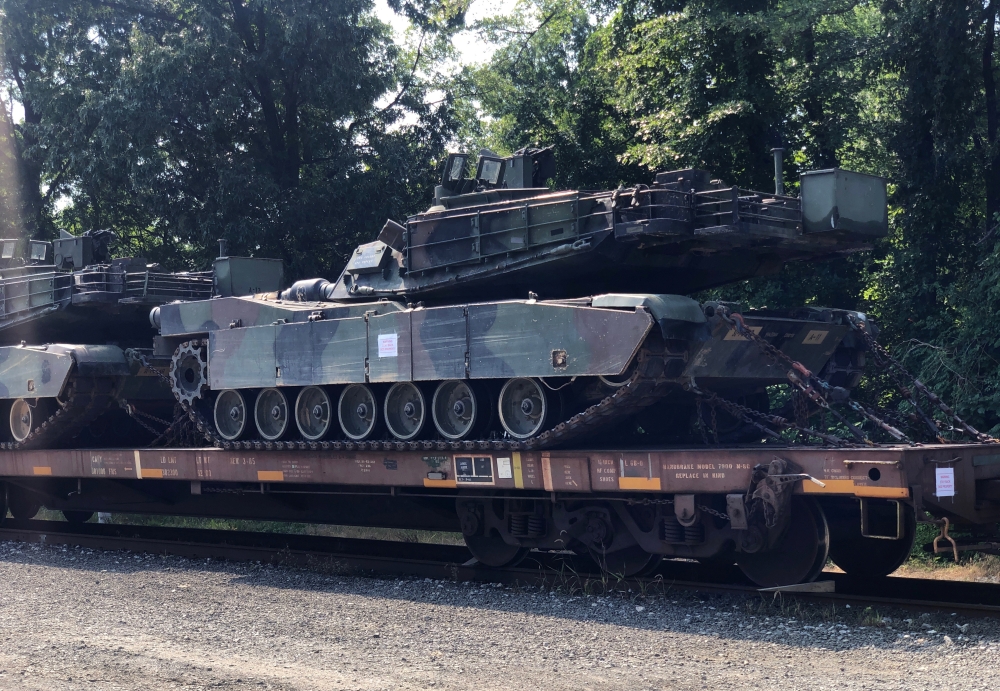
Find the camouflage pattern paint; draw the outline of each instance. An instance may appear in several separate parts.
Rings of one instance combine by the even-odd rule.
[[[363,317],[352,317],[341,319],[325,320],[301,324],[285,325],[278,329],[275,338],[275,365],[281,375],[274,383],[285,386],[307,386],[319,381],[344,382],[363,382],[367,352],[368,326]]]
[[[365,317],[213,330],[209,334],[209,381],[212,389],[318,385],[372,382],[427,381],[454,378],[482,378],[616,375],[623,372],[655,323],[646,309],[601,309],[575,305],[529,301],[512,301],[441,308],[413,308],[398,310],[394,303],[376,303]],[[389,313],[379,313],[382,307],[390,307]]]
[[[22,346],[0,347],[0,398],[6,399],[27,398],[50,398],[59,396],[74,369],[84,376],[127,376],[130,370],[122,350],[113,346],[98,346],[53,344],[45,346]]]
[[[373,309],[383,312],[403,309],[403,305],[388,301],[336,305],[326,302],[296,302],[277,299],[274,293],[251,296],[220,298],[208,300],[170,303],[157,308],[160,334],[164,336],[189,336],[228,328],[234,323],[243,328],[272,324],[280,320],[291,322],[306,322],[314,312],[323,312],[324,318],[339,319],[363,315]]]
[[[653,319],[646,310],[627,311],[533,302],[478,303],[469,307],[470,370],[472,378],[505,378],[521,376],[589,376],[621,374],[628,365],[653,325]],[[553,354],[558,351],[564,354],[565,364],[555,365]]]

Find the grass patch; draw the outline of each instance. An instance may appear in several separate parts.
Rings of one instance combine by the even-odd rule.
[[[460,533],[389,528],[344,526],[291,522],[170,516],[122,513],[112,513],[109,522],[115,524],[255,532],[306,535],[379,540],[402,542],[454,545],[463,545],[464,541]]]
[[[949,553],[936,555],[923,554],[918,557],[912,557],[899,568],[893,575],[906,577],[931,579],[1000,583],[1000,557],[988,554],[972,553],[960,553],[960,561],[956,564]]]
[[[122,513],[110,513],[105,522],[113,524],[255,532],[322,536],[418,543],[453,545],[465,545],[461,533],[453,532],[329,525],[293,522],[191,517]],[[61,511],[42,508],[34,518],[47,521],[66,521]],[[88,522],[93,523],[98,521],[97,513]]]
[[[915,542],[909,558],[893,575],[907,577],[930,579],[1000,583],[1000,557],[994,555],[970,552],[959,552],[959,562],[955,563],[951,550],[937,554],[926,552],[923,546],[931,543],[940,533],[940,527],[932,524],[918,524]],[[948,543],[942,541],[941,545],[948,547]]]

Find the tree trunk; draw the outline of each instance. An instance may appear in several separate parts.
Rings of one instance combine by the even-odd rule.
[[[999,127],[994,65],[995,28],[999,6],[997,0],[991,0],[984,11],[985,19],[985,31],[982,55],[982,73],[986,111],[988,148],[987,161],[984,172],[986,195],[986,225],[989,229],[997,223],[996,215],[1000,210],[1000,146],[997,141]]]
[[[22,215],[25,237],[39,239],[48,239],[48,220],[45,216],[45,206],[41,190],[43,167],[40,161],[35,160],[23,152],[32,150],[40,144],[34,130],[41,124],[41,116],[34,107],[30,99],[22,98],[22,105],[24,109],[24,123],[21,146],[18,156],[20,170]]]
[[[20,182],[20,200],[22,231],[24,237],[40,239],[44,239],[49,226],[48,219],[44,218],[44,202],[41,191],[43,168],[42,163],[25,154],[38,149],[39,142],[36,132],[42,121],[42,115],[36,108],[25,86],[32,67],[16,62],[10,65],[18,91],[18,100],[24,110],[24,120],[22,125],[14,125],[21,135],[19,142],[15,137],[13,144],[18,169],[17,176]]]
[[[818,168],[830,168],[839,166],[835,149],[832,144],[830,130],[822,101],[820,97],[821,86],[816,84],[818,70],[816,64],[814,27],[810,25],[802,32],[803,48],[803,59],[808,72],[807,81],[807,93],[803,105],[814,133],[816,150],[815,154],[816,160],[811,163]]]

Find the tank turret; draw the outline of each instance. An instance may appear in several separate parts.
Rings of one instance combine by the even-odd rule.
[[[732,187],[703,170],[689,169],[657,173],[651,183],[613,190],[551,190],[543,184],[555,174],[551,149],[527,149],[509,157],[480,154],[472,177],[465,177],[472,160],[468,154],[450,154],[431,207],[399,224],[389,220],[376,240],[357,247],[335,285],[324,293],[325,300],[363,300],[385,297],[438,303],[456,299],[522,298],[530,290],[550,298],[567,298],[612,291],[685,294],[775,272],[786,263],[815,260],[864,249],[887,232],[886,186],[883,178],[840,169],[805,172],[800,176],[800,197]]]

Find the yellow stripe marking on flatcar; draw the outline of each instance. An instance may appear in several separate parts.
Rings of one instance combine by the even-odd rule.
[[[456,480],[452,479],[435,480],[424,478],[423,483],[424,487],[437,488],[456,488],[457,484]]]
[[[661,490],[661,478],[622,477],[618,478],[619,489],[626,490],[650,490],[657,491]]]
[[[822,487],[808,480],[802,482],[801,488],[803,493],[818,493],[841,494],[854,494],[855,488],[854,481],[849,479],[820,479],[826,487]]]
[[[513,473],[515,485],[515,488],[519,489],[523,489],[524,487],[523,475],[521,461],[521,456],[520,452],[512,452]]]
[[[837,494],[852,495],[860,497],[896,499],[909,497],[909,489],[905,487],[878,487],[866,485],[856,485],[854,481],[849,479],[821,479],[826,487],[821,487],[810,481],[802,481],[802,492],[806,494]]]
[[[141,469],[141,478],[162,479],[164,476],[163,469]]]
[[[284,482],[284,476],[283,471],[257,471],[258,481],[265,482]]]
[[[855,496],[871,498],[884,498],[891,499],[904,498],[909,498],[910,494],[909,489],[904,487],[884,487],[862,486],[855,486]]]
[[[51,467],[43,466],[33,466],[33,475],[52,476],[52,471]]]

